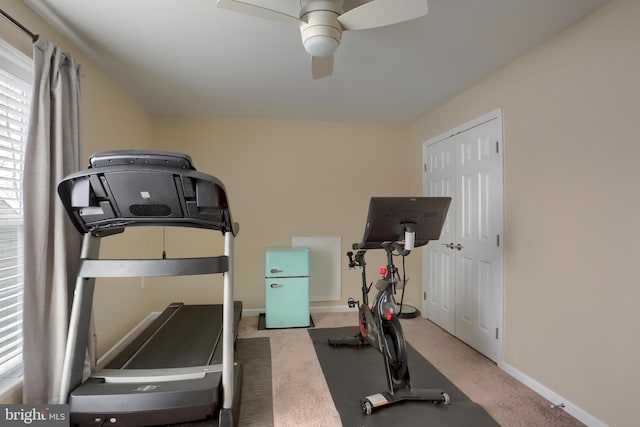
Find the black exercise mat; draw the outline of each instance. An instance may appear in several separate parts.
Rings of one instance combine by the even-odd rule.
[[[387,406],[374,411],[371,415],[364,415],[359,400],[363,397],[388,390],[385,377],[383,355],[375,349],[367,346],[362,348],[352,347],[334,347],[328,344],[328,338],[355,336],[358,332],[358,327],[345,327],[326,329],[312,329],[308,331],[313,343],[335,405],[340,415],[344,427],[371,427],[408,426],[486,427],[499,425],[481,406],[473,402],[425,359],[412,347],[408,344],[408,361],[413,388],[435,388],[447,392],[452,400],[450,405],[437,405],[428,402],[408,401]]]
[[[243,369],[243,385],[240,410],[239,425],[243,427],[264,427],[273,426],[272,378],[271,373],[271,354],[269,338],[265,337],[237,339],[235,357]]]

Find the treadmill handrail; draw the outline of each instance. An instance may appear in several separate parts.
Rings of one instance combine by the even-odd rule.
[[[228,256],[224,255],[213,257],[181,258],[161,259],[85,259],[81,260],[78,276],[86,278],[111,278],[134,277],[158,277],[215,274],[227,272],[229,268]]]

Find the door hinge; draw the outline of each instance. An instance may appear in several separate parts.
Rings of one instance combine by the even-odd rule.
[[[499,339],[499,328],[496,328],[495,332],[495,336],[496,340]]]
[[[496,153],[499,153],[499,141],[496,141]]]
[[[500,237],[499,233],[496,237],[496,244],[499,248],[500,246]]]
[[[427,293],[425,292],[423,292],[423,300],[426,301],[427,297]]]
[[[427,170],[427,167],[425,166],[427,166],[425,162],[423,165],[424,172],[428,171]]]

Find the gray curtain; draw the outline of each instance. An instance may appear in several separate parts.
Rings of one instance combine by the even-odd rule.
[[[45,39],[39,38],[34,44],[34,86],[24,167],[25,257],[23,334],[24,374],[23,403],[57,403],[59,399],[60,376],[62,368],[71,300],[79,263],[82,236],[71,224],[57,196],[57,183],[67,175],[80,169],[80,84],[79,66],[73,57]]]

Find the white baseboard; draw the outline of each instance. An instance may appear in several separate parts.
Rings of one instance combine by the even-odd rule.
[[[261,313],[265,313],[265,309],[263,308],[259,308],[257,309],[243,309],[242,311],[242,315],[243,317],[246,316],[250,317],[254,316],[258,317]]]
[[[321,306],[311,307],[310,310],[311,313],[337,313],[346,312],[357,311],[357,307],[355,308],[349,308],[346,304],[338,306]]]
[[[561,406],[566,412],[578,420],[590,427],[608,427],[608,425],[552,390],[505,362],[499,362],[498,367],[525,385],[557,406]]]
[[[342,306],[320,306],[310,307],[310,313],[326,313],[330,312],[333,313],[344,312],[348,312],[357,310],[357,308],[350,308],[346,305]],[[243,316],[258,316],[266,312],[265,308],[258,308],[256,309],[243,309]]]

